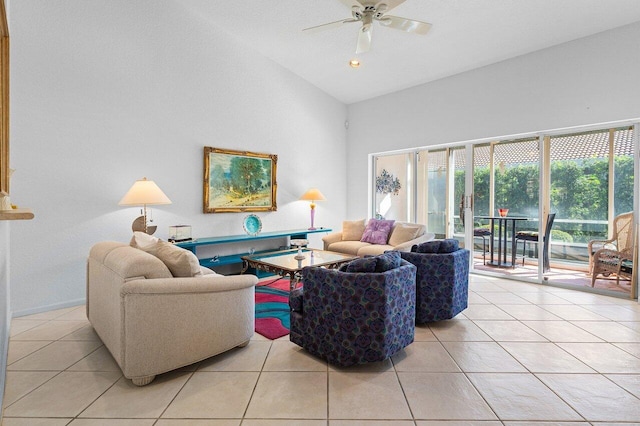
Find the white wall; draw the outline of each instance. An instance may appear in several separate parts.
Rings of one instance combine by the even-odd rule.
[[[640,22],[623,27],[437,81],[349,106],[348,155],[349,168],[347,172],[348,192],[347,217],[352,219],[366,216],[368,211],[367,200],[368,186],[367,155],[371,153],[469,140],[565,127],[636,118],[640,117],[640,85],[638,81],[640,66]]]
[[[309,227],[309,204],[297,199],[310,187],[318,187],[328,199],[317,206],[316,226],[338,227],[346,214],[346,153],[345,106],[273,62],[256,54],[181,5],[177,0],[20,0],[11,4],[12,79],[11,90],[11,164],[15,171],[12,181],[12,203],[34,209],[35,220],[12,225],[11,254],[11,310],[18,315],[80,303],[85,298],[85,260],[92,243],[103,240],[129,241],[131,223],[140,210],[116,205],[135,180],[145,176],[157,182],[174,204],[152,209],[160,238],[167,238],[169,225],[192,224],[194,237],[241,234],[243,214],[202,214],[203,146],[278,154],[278,212],[260,213],[264,232]]]

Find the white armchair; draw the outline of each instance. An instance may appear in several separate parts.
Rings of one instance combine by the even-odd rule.
[[[216,274],[204,267],[202,276],[183,278],[174,278],[165,264],[158,258],[139,249],[117,242],[102,242],[94,245],[90,251],[87,266],[87,317],[127,378],[140,386],[148,384],[159,374],[194,363],[236,347],[247,345],[254,332],[254,288],[258,278],[252,275],[226,276]]]

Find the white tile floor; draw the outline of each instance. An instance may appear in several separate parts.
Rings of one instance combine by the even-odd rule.
[[[487,277],[471,276],[469,308],[453,320],[417,327],[415,342],[386,362],[344,369],[333,368],[283,338],[272,342],[256,334],[250,345],[161,376],[148,386],[138,388],[122,377],[121,372],[86,320],[83,306],[14,319],[11,327],[3,422],[5,426],[101,425],[134,426],[226,425],[261,426],[364,426],[506,425],[511,426],[545,425],[611,424],[640,425],[640,305],[632,301]]]

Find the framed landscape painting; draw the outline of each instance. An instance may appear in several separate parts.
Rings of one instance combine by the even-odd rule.
[[[276,197],[277,185],[276,177],[277,163],[277,155],[230,150],[208,147],[204,147],[204,213],[277,211]]]

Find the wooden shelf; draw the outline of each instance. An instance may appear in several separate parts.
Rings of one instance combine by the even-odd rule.
[[[34,213],[30,209],[24,208],[18,208],[20,209],[4,210],[0,210],[0,220],[30,220],[34,218]]]

